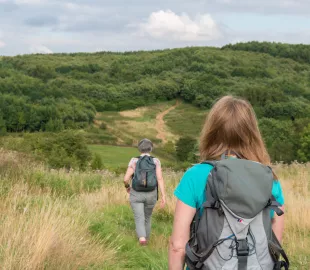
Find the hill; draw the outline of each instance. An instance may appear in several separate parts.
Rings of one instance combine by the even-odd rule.
[[[280,160],[288,162],[295,160],[306,161],[310,159],[305,153],[308,149],[306,128],[310,122],[310,64],[282,58],[261,53],[203,47],[188,48],[158,51],[117,53],[105,52],[91,54],[83,53],[74,54],[30,55],[11,57],[2,57],[0,61],[0,132],[46,131],[51,132],[58,132],[64,129],[85,129],[90,142],[109,144],[124,144],[130,147],[140,135],[134,129],[147,123],[158,114],[155,104],[174,103],[177,98],[185,104],[171,111],[163,117],[169,129],[163,131],[168,133],[167,141],[188,134],[197,138],[205,114],[215,100],[223,95],[232,94],[247,98],[255,108],[267,146],[272,155],[274,161]],[[131,110],[138,107],[150,107],[153,114],[145,115],[136,121],[118,113],[118,111]],[[129,132],[125,139],[119,133],[124,130],[120,127],[122,121],[126,122]],[[112,129],[110,122],[116,123],[114,115],[118,118],[118,125]],[[154,139],[158,142],[165,142],[160,135]],[[194,109],[181,111],[184,105]],[[195,114],[203,116],[196,119]],[[150,123],[146,129],[151,131]],[[104,123],[100,128],[99,121]],[[96,124],[92,126],[94,119]]]

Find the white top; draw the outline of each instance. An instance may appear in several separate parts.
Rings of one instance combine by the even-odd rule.
[[[135,170],[138,159],[139,158],[132,158],[129,163],[128,166],[129,167],[130,167],[134,170]],[[159,159],[155,158],[154,157],[154,162],[156,166],[156,167],[160,167],[161,165],[161,163]],[[140,156],[144,156],[146,155],[151,156],[148,154],[143,154]]]

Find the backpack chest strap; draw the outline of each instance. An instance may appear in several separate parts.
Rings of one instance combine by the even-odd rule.
[[[247,264],[249,253],[249,247],[247,239],[243,239],[241,240],[237,240],[237,248],[236,246],[237,251],[238,265],[238,270],[246,270],[247,268]]]

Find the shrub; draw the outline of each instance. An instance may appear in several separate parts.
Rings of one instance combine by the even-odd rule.
[[[92,160],[91,167],[94,170],[100,170],[104,168],[103,162],[101,157],[100,154],[96,153],[95,153]]]
[[[62,120],[60,119],[50,119],[47,123],[45,127],[45,131],[50,132],[59,132],[64,130],[64,125]]]
[[[175,155],[176,153],[176,151],[174,143],[172,141],[168,141],[163,147],[164,152],[168,153],[166,154]]]
[[[181,137],[178,141],[176,145],[176,150],[177,158],[181,161],[189,161],[190,155],[190,154],[193,150],[194,149],[197,142],[196,139],[195,139],[191,137],[187,136],[185,137]]]
[[[300,148],[298,151],[298,156],[301,161],[306,162],[310,160],[310,150],[309,152],[310,146],[310,124],[305,128],[302,134],[300,141]]]
[[[100,129],[105,130],[107,129],[107,126],[103,121],[100,125]]]
[[[82,134],[71,130],[67,130],[59,133],[44,133],[26,134],[21,138],[16,139],[11,137],[4,138],[0,142],[0,144],[9,149],[24,152],[30,152],[34,153],[36,157],[44,160],[53,168],[64,168],[69,169],[71,168],[83,170],[87,168],[88,164],[92,157],[90,151],[87,146],[86,140]]]

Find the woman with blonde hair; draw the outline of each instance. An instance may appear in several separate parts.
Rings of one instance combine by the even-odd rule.
[[[259,163],[263,165],[270,166],[271,162],[262,138],[254,111],[251,105],[245,100],[229,96],[225,96],[215,103],[208,115],[201,134],[200,143],[200,156],[202,161],[214,161],[238,158]],[[213,168],[211,164],[205,164],[201,163],[193,166],[184,175],[174,193],[177,198],[172,236],[171,235],[169,250],[169,270],[180,270],[184,268],[186,251],[185,249],[190,237],[191,225],[197,209],[201,208],[207,200],[206,189],[208,177]],[[272,172],[270,172],[270,189],[272,185],[272,194],[278,203],[283,206],[279,209],[283,209],[284,199],[280,183]],[[270,214],[272,219],[272,228],[279,241],[281,242],[284,225],[284,217]],[[222,268],[225,269],[239,269],[237,268]],[[207,267],[202,269],[216,269]],[[254,195],[257,190],[253,190]],[[263,269],[261,268],[252,268],[255,269]]]

